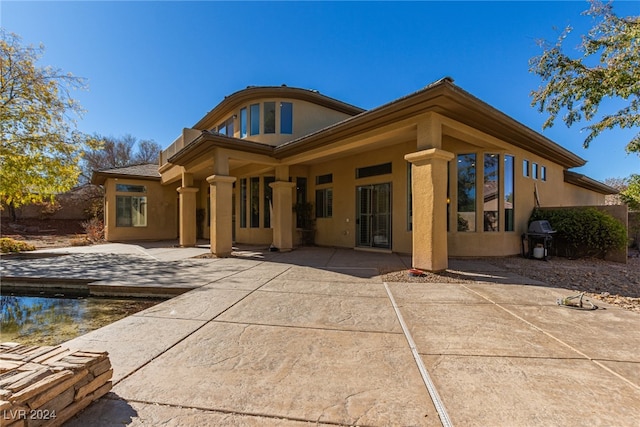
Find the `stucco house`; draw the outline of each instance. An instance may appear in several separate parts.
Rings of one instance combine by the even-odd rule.
[[[105,223],[107,241],[178,238],[181,246],[195,245],[199,232],[210,238],[212,254],[225,257],[232,252],[232,243],[270,245],[287,252],[299,244],[301,220],[293,208],[307,201],[313,204],[316,245],[413,254],[413,267],[434,271],[446,269],[448,256],[501,256],[518,254],[529,216],[537,202],[544,206],[600,205],[614,189],[569,169],[585,165],[585,160],[461,89],[446,77],[418,91],[384,105],[367,111],[310,90],[288,87],[248,87],[230,95],[181,135],[161,153],[158,165],[146,165],[95,172],[92,182],[106,187]]]

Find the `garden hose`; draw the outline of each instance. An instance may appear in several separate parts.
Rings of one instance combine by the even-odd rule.
[[[595,310],[599,307],[595,305],[589,300],[585,300],[583,303],[584,292],[577,295],[564,298],[560,298],[556,301],[559,306],[580,310]]]

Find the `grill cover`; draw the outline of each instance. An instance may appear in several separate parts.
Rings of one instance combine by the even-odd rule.
[[[528,233],[543,234],[551,234],[556,232],[552,229],[550,223],[546,220],[539,220],[537,221],[533,221],[529,226]]]

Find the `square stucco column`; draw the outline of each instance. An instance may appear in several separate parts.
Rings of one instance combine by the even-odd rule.
[[[281,251],[291,251],[293,244],[293,203],[292,190],[296,183],[285,181],[276,181],[269,184],[273,191],[273,217],[271,220],[273,231],[273,245]]]
[[[218,257],[226,257],[230,255],[232,251],[232,200],[233,184],[236,180],[235,177],[220,175],[212,175],[206,179],[210,186],[210,204],[211,208],[210,217],[210,238],[211,252]]]
[[[412,267],[430,271],[441,271],[448,268],[447,231],[447,163],[454,158],[454,154],[437,148],[432,148],[423,151],[407,154],[404,159],[412,163],[412,195],[413,217],[412,246]]]
[[[179,226],[179,245],[183,247],[195,246],[196,242],[196,194],[199,190],[193,187],[181,187],[177,189],[179,196],[179,207],[180,211]]]

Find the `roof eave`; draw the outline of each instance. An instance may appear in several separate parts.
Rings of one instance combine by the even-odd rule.
[[[206,131],[202,131],[200,135],[168,159],[167,160],[168,164],[184,166],[203,154],[209,149],[215,147],[241,151],[246,152],[271,156],[273,155],[273,147],[268,145],[258,143],[217,134]]]
[[[104,184],[108,178],[121,179],[133,179],[155,181],[160,181],[162,177],[154,177],[143,175],[124,174],[116,173],[111,173],[104,171],[94,171],[92,174],[91,183],[95,185],[104,185]]]
[[[618,194],[620,192],[618,190],[605,184],[581,174],[574,172],[564,170],[564,181],[573,185],[593,191],[597,192],[601,194],[608,195]]]
[[[568,168],[583,166],[587,162],[573,153],[463,90],[454,84],[452,79],[444,78],[418,91],[379,107],[369,110],[308,135],[278,146],[273,153],[280,159],[289,156],[352,136],[367,129],[375,122],[375,126],[383,126],[394,121],[398,118],[421,114],[430,111],[436,112],[462,122],[469,121],[467,113],[472,112],[486,119],[470,124],[475,128],[504,140],[513,145],[532,152]],[[443,97],[459,107],[460,113],[456,114],[441,107],[445,103],[435,101]]]

